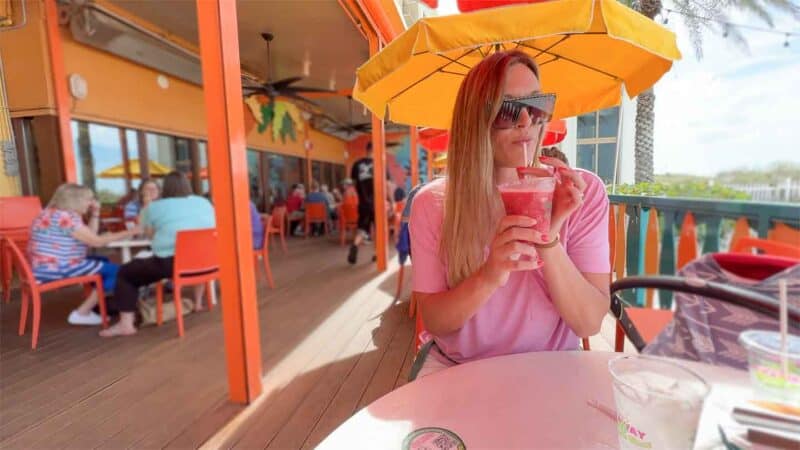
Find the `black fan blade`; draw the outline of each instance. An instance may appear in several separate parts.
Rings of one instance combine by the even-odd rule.
[[[300,95],[294,92],[290,91],[278,91],[278,95],[294,99],[314,106],[319,107],[320,105],[315,102]]]
[[[290,86],[284,89],[292,90],[298,93],[335,93],[336,91],[331,90],[322,88],[318,88],[299,86]]]
[[[303,77],[295,76],[297,77],[292,77],[286,78],[269,83],[271,85],[277,90],[279,91],[285,88],[294,83],[303,79]]]

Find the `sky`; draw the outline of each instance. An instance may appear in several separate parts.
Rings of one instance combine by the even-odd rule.
[[[742,168],[763,168],[776,161],[792,161],[800,163],[800,121],[797,117],[797,110],[800,106],[800,37],[790,38],[790,46],[785,48],[783,35],[742,30],[751,50],[747,54],[727,39],[709,32],[705,34],[703,59],[698,60],[679,15],[671,14],[668,25],[678,36],[678,44],[683,56],[655,86],[656,102],[656,117],[654,165],[656,174],[681,173],[700,175],[713,175],[721,171]],[[800,32],[800,23],[789,16],[775,13],[775,29]],[[766,26],[755,18],[740,14],[730,14],[731,23]],[[440,0],[438,14],[443,15],[457,12],[456,0]]]

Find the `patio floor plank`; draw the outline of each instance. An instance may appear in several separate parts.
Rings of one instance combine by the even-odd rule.
[[[334,239],[290,239],[288,255],[275,246],[272,263],[277,289],[268,289],[259,270],[258,291],[265,393],[249,408],[228,402],[221,309],[186,316],[186,337],[177,340],[174,321],[162,327],[145,327],[133,338],[104,340],[97,337],[97,328],[68,327],[64,319],[80,297],[80,290],[66,290],[47,296],[44,303],[39,349],[30,351],[30,334],[20,337],[16,333],[19,310],[18,292],[0,311],[0,447],[9,449],[66,448],[200,448],[313,448],[342,422],[362,407],[405,383],[414,357],[414,322],[407,314],[410,283],[406,282],[400,302],[395,302],[396,265],[393,260],[387,273],[377,275],[368,260],[372,253],[364,247],[359,265],[351,267],[344,261],[346,252]],[[612,349],[614,320],[606,319],[601,335],[592,338],[593,350]]]

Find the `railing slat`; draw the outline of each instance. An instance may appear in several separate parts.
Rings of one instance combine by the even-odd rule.
[[[745,217],[741,217],[736,220],[733,232],[730,242],[728,251],[730,251],[734,248],[737,241],[741,238],[750,236],[750,227],[748,219]]]
[[[660,274],[667,275],[671,276],[675,275],[675,246],[674,231],[676,211],[664,211],[662,214],[664,218],[664,226],[662,234],[662,245],[660,257]],[[662,308],[671,308],[672,304],[673,294],[671,290],[659,290],[659,302]]]
[[[697,258],[697,234],[694,216],[689,210],[685,215],[681,227],[680,236],[678,246],[678,259],[677,268],[679,269],[689,262]]]
[[[611,272],[613,273],[615,269],[616,241],[616,215],[615,217],[616,210],[616,206],[612,204],[609,207],[608,229],[609,237],[609,255]]]
[[[618,205],[616,228],[616,239],[615,259],[616,279],[622,279],[625,275],[625,266],[626,258],[625,253],[626,241],[625,237],[626,213],[627,205],[623,204]]]
[[[772,240],[797,246],[800,246],[800,230],[791,227],[780,221],[776,221],[775,225],[768,235],[770,240]]]
[[[640,229],[641,225],[641,208],[637,205],[633,205],[628,211],[629,215],[627,239],[627,254],[626,263],[628,270],[627,272],[628,276],[639,275],[639,262],[640,240],[641,233]],[[623,297],[631,303],[638,303],[636,293],[629,290],[623,291]]]
[[[704,221],[706,228],[705,238],[703,244],[702,254],[711,253],[715,253],[719,251],[720,229],[721,216],[714,216],[706,217]]]
[[[654,208],[650,208],[649,213],[646,237],[645,254],[645,275],[657,275],[659,267],[659,222],[658,211]],[[648,289],[646,293],[646,299],[645,306],[649,308],[653,306],[654,289]]]

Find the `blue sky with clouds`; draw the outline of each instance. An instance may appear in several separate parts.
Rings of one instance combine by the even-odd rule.
[[[744,30],[743,34],[748,41],[751,52],[747,53],[722,36],[707,33],[704,42],[704,58],[697,60],[687,32],[678,16],[673,13],[667,26],[677,33],[679,46],[684,56],[656,86],[655,172],[712,175],[720,171],[744,167],[763,167],[775,161],[800,161],[800,122],[797,118],[797,111],[800,106],[800,38],[791,39],[789,48],[783,47],[784,35]],[[776,29],[800,32],[800,24],[789,16],[775,14]],[[739,14],[730,14],[732,23],[766,26],[754,18]],[[456,0],[439,0],[439,15],[457,12]]]

